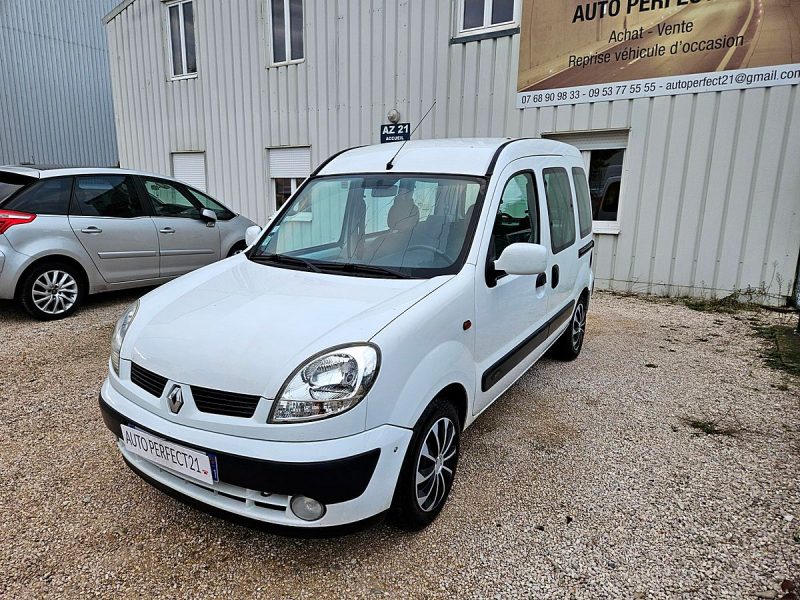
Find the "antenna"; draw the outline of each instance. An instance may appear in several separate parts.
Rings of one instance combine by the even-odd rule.
[[[390,170],[394,167],[393,163],[396,158],[402,150],[408,140],[405,140],[398,150],[394,155],[388,162],[386,166],[386,170]],[[436,99],[431,106],[422,118],[414,129],[409,136],[409,138],[413,135],[434,107],[436,103]]]

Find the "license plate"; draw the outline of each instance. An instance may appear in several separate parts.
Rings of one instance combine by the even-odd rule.
[[[121,425],[123,444],[127,450],[152,462],[191,478],[211,485],[214,481],[214,471],[212,470],[210,458],[207,454],[162,439],[137,429]]]

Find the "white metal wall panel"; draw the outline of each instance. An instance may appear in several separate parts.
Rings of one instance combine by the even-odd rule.
[[[767,290],[770,301],[781,303],[791,292],[800,246],[800,101],[794,86],[519,110],[515,106],[519,35],[451,45],[454,2],[443,0],[305,0],[305,62],[268,68],[267,28],[270,22],[265,0],[196,0],[198,78],[177,82],[167,81],[165,8],[159,0],[136,0],[108,24],[120,157],[122,165],[169,173],[171,152],[206,151],[209,192],[260,223],[268,218],[269,149],[274,146],[309,146],[312,166],[344,147],[379,142],[379,126],[394,107],[414,126],[436,99],[436,107],[415,134],[415,138],[487,135],[535,136],[600,130],[629,130],[619,235],[597,235],[595,265],[598,287],[678,295],[724,295],[750,288]]]
[[[311,162],[310,149],[306,147],[301,148],[272,148],[268,149],[269,166],[269,174],[270,178],[306,178],[311,172]]]
[[[106,38],[101,19],[116,4],[116,0],[39,0],[33,1],[0,2],[0,164],[27,162],[87,166],[112,166],[118,163]]]
[[[173,163],[173,177],[201,191],[206,191],[207,184],[205,157],[204,153],[176,153],[172,155]]]

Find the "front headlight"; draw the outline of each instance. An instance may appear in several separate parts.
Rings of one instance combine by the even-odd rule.
[[[112,343],[111,362],[115,373],[119,376],[120,360],[120,352],[123,341],[128,330],[139,308],[139,299],[126,310],[117,322],[112,337]]]
[[[285,423],[302,422],[322,419],[343,413],[357,405],[365,396],[373,384],[379,367],[380,357],[376,346],[363,344],[331,349],[310,359],[293,373],[282,387],[277,399],[275,400],[269,419],[270,423]]]

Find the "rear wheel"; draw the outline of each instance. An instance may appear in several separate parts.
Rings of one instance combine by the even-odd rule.
[[[74,266],[64,263],[52,262],[40,264],[26,275],[21,287],[19,301],[22,307],[32,316],[40,320],[55,320],[69,316],[78,308],[86,294],[86,286],[81,273]]]
[[[401,528],[409,530],[419,530],[430,524],[442,509],[452,488],[458,461],[461,427],[455,408],[443,399],[435,399],[418,421],[400,473],[392,505],[392,521]]]
[[[577,358],[581,351],[585,333],[587,312],[588,304],[586,296],[582,296],[578,301],[574,309],[573,314],[568,327],[562,334],[554,346],[553,356],[561,360],[573,360]]]

